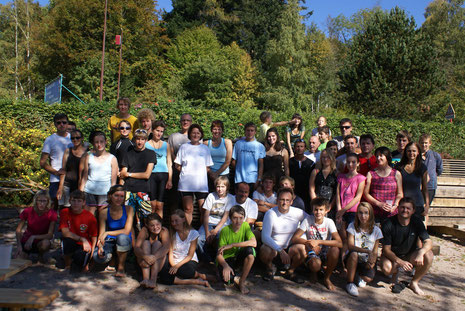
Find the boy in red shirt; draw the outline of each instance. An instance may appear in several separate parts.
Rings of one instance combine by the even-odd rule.
[[[71,207],[63,209],[60,214],[60,224],[59,229],[62,233],[62,247],[66,268],[70,268],[71,272],[87,271],[89,261],[96,245],[98,229],[97,225],[97,221],[93,214],[84,209],[85,203],[85,193],[79,190],[75,190],[70,195],[70,201]]]

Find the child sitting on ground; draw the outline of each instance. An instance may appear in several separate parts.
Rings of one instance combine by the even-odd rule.
[[[255,237],[251,230],[249,224],[243,220],[245,220],[245,209],[239,205],[235,205],[230,209],[229,216],[231,224],[227,226],[221,231],[217,259],[218,268],[222,279],[225,284],[230,284],[234,282],[235,270],[237,267],[242,265],[242,274],[237,285],[242,294],[248,294],[249,290],[245,285],[245,281],[253,264],[256,255],[254,247],[257,245]]]
[[[349,225],[347,230],[348,236],[348,247],[350,252],[346,259],[347,275],[347,282],[346,289],[349,294],[353,296],[358,296],[358,291],[357,287],[365,287],[367,283],[372,281],[375,275],[379,241],[383,236],[380,228],[375,225],[374,214],[372,206],[366,202],[361,202],[357,209],[355,221]],[[354,277],[358,271],[358,278]]]
[[[312,280],[316,280],[317,274],[322,268],[324,263],[326,263],[326,268],[324,274],[324,284],[330,290],[336,289],[330,279],[330,278],[338,262],[339,253],[342,246],[342,242],[333,220],[325,217],[330,209],[330,205],[328,200],[321,198],[316,198],[311,201],[313,214],[306,217],[294,234],[291,241],[293,245],[298,250],[294,253],[296,257],[291,260],[299,260],[307,265],[310,270]],[[306,238],[301,238],[304,233]]]

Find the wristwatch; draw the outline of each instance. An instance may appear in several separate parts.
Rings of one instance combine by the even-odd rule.
[[[131,177],[132,175],[132,173],[130,171],[128,174],[128,177]]]

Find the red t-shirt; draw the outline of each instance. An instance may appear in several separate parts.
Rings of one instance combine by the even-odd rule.
[[[91,245],[91,237],[97,237],[98,232],[97,221],[93,214],[86,210],[82,210],[81,214],[73,214],[70,208],[66,208],[61,211],[60,216],[60,223],[59,230],[62,230],[63,228],[67,228],[73,233],[85,238]],[[78,244],[82,244],[82,242],[77,242]]]
[[[20,219],[26,222],[27,226],[25,231],[22,237],[21,242],[26,242],[30,236],[35,235],[40,235],[47,234],[49,230],[50,224],[52,222],[57,222],[57,214],[55,210],[51,209],[39,216],[36,212],[33,207],[26,207],[20,215]]]
[[[376,159],[377,158],[373,155],[368,159],[364,157],[359,157],[359,173],[363,175],[363,176],[367,176],[368,172],[375,169],[378,165]]]

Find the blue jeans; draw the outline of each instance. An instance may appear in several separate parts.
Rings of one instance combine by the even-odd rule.
[[[98,248],[96,247],[94,251],[93,257],[94,261],[100,264],[107,264],[111,259],[113,255],[112,255],[116,248],[116,252],[128,252],[132,247],[132,239],[130,235],[120,234],[115,238],[107,237],[104,244],[103,249],[103,257],[98,256]]]
[[[197,241],[197,253],[201,261],[210,262],[215,260],[216,253],[217,249],[211,245],[206,244],[206,238],[205,229],[203,225],[199,228],[198,233],[199,231],[199,237]],[[209,231],[213,230],[216,226],[209,223],[208,228]],[[215,238],[215,242],[218,242],[220,233],[219,231]],[[218,243],[214,243],[212,244],[216,244]]]

